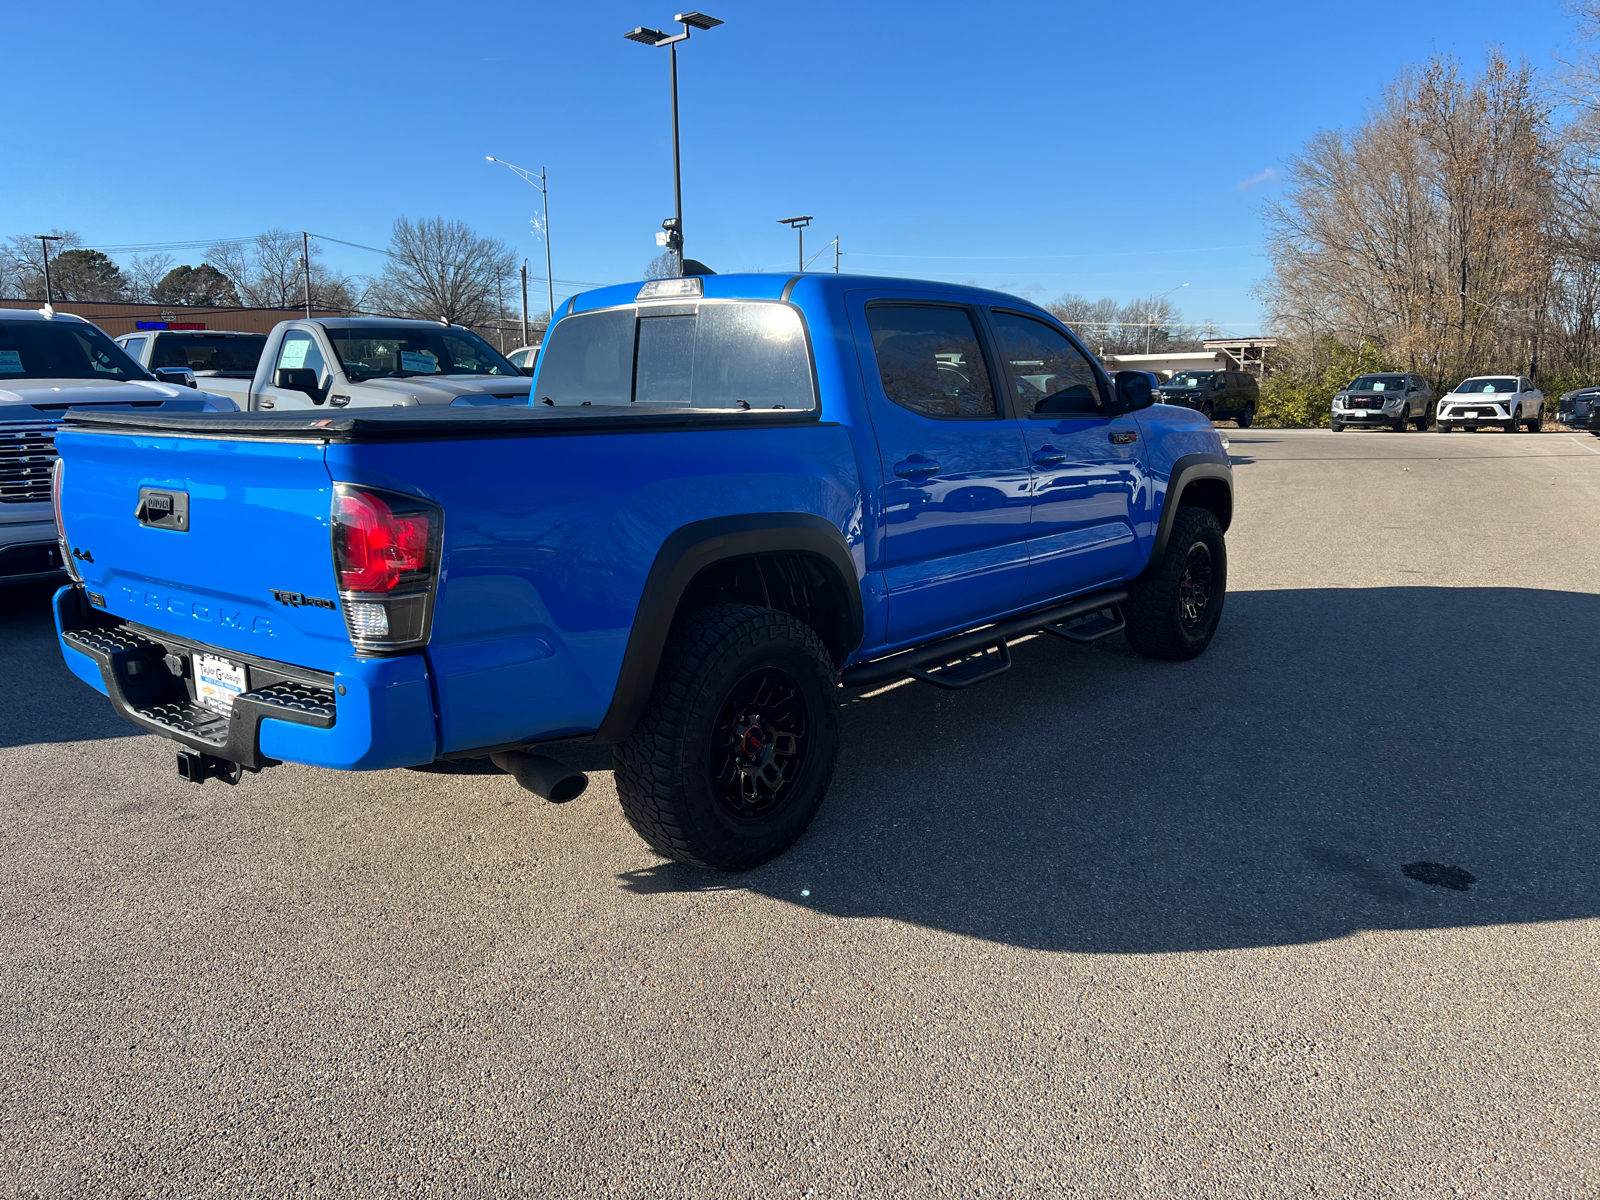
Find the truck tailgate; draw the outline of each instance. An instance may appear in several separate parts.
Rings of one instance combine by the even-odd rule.
[[[160,632],[265,659],[332,672],[352,651],[338,604],[329,530],[332,489],[321,443],[247,440],[80,431],[68,427],[58,435],[57,446],[64,464],[62,516],[67,544],[87,589],[103,599],[103,608],[119,617]]]

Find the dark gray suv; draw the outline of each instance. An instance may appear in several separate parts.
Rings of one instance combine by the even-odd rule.
[[[1407,373],[1375,373],[1358,377],[1333,397],[1330,429],[1338,433],[1350,426],[1372,426],[1402,432],[1412,423],[1418,431],[1426,431],[1433,419],[1435,397],[1427,380],[1423,376]]]
[[[1188,407],[1199,411],[1209,419],[1234,419],[1240,428],[1249,428],[1253,422],[1259,400],[1259,390],[1255,377],[1245,372],[1216,370],[1178,371],[1158,392],[1158,402]]]

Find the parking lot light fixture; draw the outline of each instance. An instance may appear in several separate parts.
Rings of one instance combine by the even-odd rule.
[[[722,24],[722,20],[697,12],[678,13],[674,18],[683,28],[681,33],[669,35],[660,30],[639,26],[623,35],[628,40],[654,47],[666,46],[669,50],[670,62],[674,192],[674,215],[665,244],[676,255],[680,273],[684,268],[684,241],[681,190],[681,172],[676,47],[679,42],[688,40],[694,30],[706,31]]]
[[[798,254],[798,270],[803,273],[805,269],[805,262],[803,240],[803,230],[811,223],[813,218],[807,215],[778,219],[778,223],[788,225],[796,231],[799,239]]]

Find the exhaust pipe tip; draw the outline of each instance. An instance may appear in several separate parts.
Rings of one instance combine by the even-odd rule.
[[[498,767],[514,777],[520,786],[552,803],[561,804],[576,799],[586,791],[589,783],[587,775],[571,769],[550,757],[519,751],[493,753],[490,760]]]

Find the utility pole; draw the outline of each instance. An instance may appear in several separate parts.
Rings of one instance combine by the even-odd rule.
[[[35,235],[41,242],[43,257],[44,276],[47,295],[46,301],[47,305],[53,307],[53,290],[49,267],[48,248],[50,242],[64,240],[58,235]]]
[[[304,273],[305,299],[305,309],[306,319],[310,320],[312,315],[311,298],[311,284],[309,246],[309,234],[303,231],[302,235],[303,241],[303,249],[302,262]]]
[[[803,244],[803,231],[811,222],[813,218],[809,215],[778,219],[778,223],[788,225],[796,231],[799,239],[798,260],[798,270],[803,273],[805,269],[805,264]]]
[[[521,283],[521,320],[522,346],[529,345],[528,310],[528,293],[527,260],[525,259],[520,269]]]
[[[530,171],[490,155],[486,155],[486,160],[505,166],[541,192],[543,203],[542,231],[546,247],[547,273],[547,290],[551,321],[554,316],[552,256],[548,223],[548,196],[546,170],[542,165],[537,177]],[[527,344],[526,329],[523,344]]]
[[[499,340],[499,349],[503,356],[505,352],[504,341],[504,314],[503,291],[503,278],[497,277],[497,311],[496,322]]]

